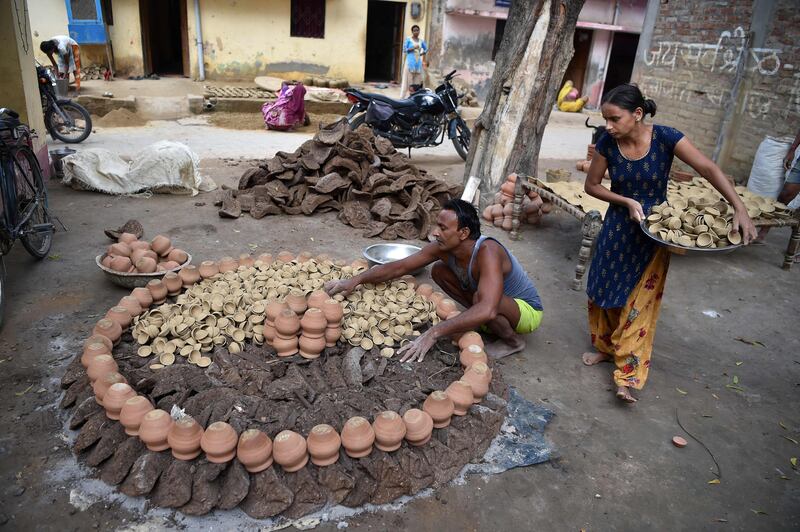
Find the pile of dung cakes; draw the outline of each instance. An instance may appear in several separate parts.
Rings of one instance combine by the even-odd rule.
[[[483,212],[483,218],[495,226],[507,231],[512,230],[512,220],[515,184],[518,176],[512,172],[501,186],[499,192],[495,194],[493,203],[485,208]],[[540,222],[543,216],[552,211],[552,204],[540,196],[534,191],[528,191],[523,198],[520,222],[536,225]]]

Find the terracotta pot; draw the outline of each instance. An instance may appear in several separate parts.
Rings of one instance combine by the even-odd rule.
[[[460,381],[455,381],[449,385],[445,392],[454,404],[454,415],[462,416],[467,414],[468,410],[472,406],[474,398],[471,385],[465,381],[459,380]]]
[[[111,269],[111,264],[114,258],[114,256],[106,254],[101,260],[101,264],[105,267]]]
[[[115,271],[123,273],[127,273],[130,269],[133,266],[129,257],[119,256],[114,256],[110,264],[110,268]]]
[[[434,291],[433,286],[427,283],[423,283],[418,285],[416,289],[417,294],[424,296],[422,297],[430,298]]]
[[[181,292],[182,286],[182,281],[180,277],[175,272],[169,272],[164,275],[163,281],[168,291],[168,295],[172,296],[176,296]]]
[[[92,334],[101,335],[106,337],[111,341],[113,345],[116,345],[121,337],[122,331],[120,324],[113,320],[106,318],[104,318],[99,320],[93,329]]]
[[[159,409],[155,409],[147,412],[142,418],[138,430],[140,440],[146,445],[149,450],[157,452],[163,451],[169,448],[169,444],[167,439],[173,420],[167,412]]]
[[[104,355],[111,355],[111,351],[105,343],[99,341],[95,341],[84,346],[83,352],[81,358],[81,364],[86,368],[88,368],[92,362],[97,356]]]
[[[158,279],[154,279],[147,283],[147,288],[150,292],[152,296],[154,304],[162,304],[166,300],[167,294],[167,289],[162,280]]]
[[[249,268],[254,266],[255,261],[251,255],[247,254],[240,254],[238,261],[239,266],[241,266]]]
[[[111,385],[105,392],[102,399],[104,408],[109,419],[116,420],[120,420],[120,413],[123,406],[127,400],[136,397],[136,391],[128,384],[123,382],[119,382]]]
[[[488,358],[483,348],[478,345],[468,345],[465,349],[461,350],[459,358],[461,364],[465,369],[478,362],[486,364],[488,363]]]
[[[423,410],[431,416],[434,428],[442,428],[446,427],[450,424],[451,418],[454,412],[454,403],[445,392],[437,390],[431,393],[423,403]]]
[[[509,181],[505,181],[501,186],[500,189],[501,193],[507,196],[514,196],[515,188],[515,183]]]
[[[204,432],[201,426],[191,416],[185,416],[172,424],[168,433],[167,440],[173,456],[179,460],[191,460],[199,456],[201,450],[200,445],[201,439]]]
[[[456,310],[456,303],[452,299],[446,298],[442,298],[437,305],[437,314],[441,320],[446,319],[447,315]]]
[[[446,297],[444,293],[440,292],[437,291],[432,294],[431,295],[428,299],[433,302],[436,306],[437,308],[442,299]]]
[[[483,348],[484,344],[483,340],[481,336],[478,332],[470,331],[463,334],[459,340],[458,345],[460,350],[464,349],[470,345],[478,345]]]
[[[340,339],[342,334],[342,330],[340,325],[331,325],[326,328],[324,337],[325,339],[325,347],[331,347],[335,346]]]
[[[153,298],[151,292],[145,287],[135,287],[131,293],[131,297],[135,298],[143,310],[149,308],[153,303]]]
[[[100,342],[107,346],[110,352],[113,347],[113,344],[111,340],[105,336],[101,335],[95,335],[93,334],[84,341],[84,347],[92,343]]]
[[[168,260],[173,261],[181,265],[185,263],[188,259],[188,255],[186,251],[178,248],[173,248],[167,255]]]
[[[264,266],[268,266],[269,265],[273,262],[274,258],[273,258],[272,254],[266,253],[262,253],[264,254],[259,255],[257,259],[259,261],[261,261]]]
[[[87,368],[87,376],[92,384],[93,383],[102,376],[111,372],[117,372],[119,368],[116,362],[113,358],[110,353],[108,354],[103,354],[95,356],[90,362]]]
[[[232,257],[227,256],[222,258],[219,262],[218,268],[220,273],[226,273],[230,271],[235,271],[238,267],[238,262]]]
[[[300,322],[302,333],[298,343],[300,355],[305,358],[311,359],[318,358],[326,343],[325,334],[327,326],[327,321],[322,311],[317,308],[309,308],[304,315]]]
[[[130,257],[132,252],[131,248],[125,243],[117,243],[110,245],[107,249],[107,254],[115,256]]]
[[[118,324],[122,330],[126,330],[130,325],[132,321],[132,317],[128,310],[124,307],[120,306],[115,306],[110,309],[106,312],[105,318],[112,320]]]
[[[298,433],[288,430],[284,430],[275,437],[273,444],[273,459],[287,472],[295,472],[305,466],[309,459],[306,440]]]
[[[200,276],[204,279],[210,278],[214,276],[219,273],[219,267],[217,263],[213,261],[203,261],[200,266],[199,269]]]
[[[347,420],[342,430],[341,439],[347,455],[353,458],[359,458],[364,457],[370,454],[375,440],[375,433],[371,425],[365,418],[359,416],[355,416]]]
[[[275,324],[275,320],[280,313],[284,310],[288,310],[288,306],[284,302],[276,301],[272,301],[266,306],[264,326],[264,336],[267,343],[271,345],[275,338],[276,333]]]
[[[334,428],[326,424],[321,424],[313,427],[307,439],[307,448],[311,458],[312,463],[318,466],[328,466],[339,460],[339,450],[342,444],[341,438]]]
[[[513,227],[513,221],[511,216],[505,216],[501,225],[501,228],[506,231],[510,231]]]
[[[402,418],[396,412],[390,411],[385,411],[376,416],[372,426],[375,434],[375,444],[378,449],[387,452],[391,452],[397,450],[401,445],[406,433],[406,426]]]
[[[118,242],[127,244],[131,244],[130,243],[138,240],[138,237],[134,234],[125,232],[120,234],[118,238]]]
[[[131,436],[137,436],[142,419],[146,413],[153,410],[154,408],[147,398],[143,396],[135,396],[126,400],[122,407],[119,418],[120,422],[125,428],[125,433]]]
[[[146,250],[150,250],[151,248],[150,243],[146,241],[138,240],[136,240],[129,243],[128,244],[132,251],[135,250],[139,249]]]
[[[488,205],[484,210],[482,214],[483,218],[487,221],[492,222],[493,220],[492,209],[492,205]]]
[[[277,260],[287,263],[291,262],[295,260],[295,255],[292,253],[284,250],[279,252],[277,256]]]
[[[174,261],[166,261],[160,264],[160,266],[166,271],[173,271],[177,269],[181,266],[180,264]]]
[[[214,463],[225,463],[233,459],[236,453],[236,449],[238,441],[238,435],[231,425],[227,423],[218,421],[209,425],[203,434],[201,440],[201,446],[206,455],[208,461]]]
[[[157,235],[151,242],[151,246],[152,250],[162,256],[166,256],[169,252],[172,247],[171,241],[168,237],[161,235]]]
[[[272,344],[276,349],[278,356],[285,357],[290,356],[297,353],[298,340],[297,335],[300,328],[300,319],[291,309],[284,309],[278,316],[275,321],[276,334]]]
[[[150,254],[155,255],[155,253],[150,250],[138,249],[134,249],[131,253],[130,257],[132,264],[136,265],[140,259],[147,257],[153,258],[153,263],[157,263],[157,255],[153,257],[150,257]]]
[[[488,392],[489,386],[491,379],[491,373],[487,365],[481,361],[473,364],[466,369],[462,379],[471,385],[474,398],[472,403],[479,403]]]
[[[321,263],[328,262],[332,262],[332,258],[329,254],[323,253],[319,254],[315,257],[316,262]]]
[[[273,463],[272,450],[272,442],[268,436],[264,432],[254,429],[250,429],[243,432],[239,439],[237,450],[237,458],[249,473],[258,473],[268,468]]]
[[[411,446],[420,446],[425,444],[430,440],[433,427],[433,420],[429,414],[419,409],[413,408],[407,411],[403,416],[403,420],[406,426],[406,433],[405,438]]]
[[[511,173],[506,177],[507,182],[516,183],[518,177],[516,173]]]
[[[307,304],[308,308],[316,308],[321,309],[325,301],[327,301],[330,297],[327,293],[321,290],[316,290],[309,295],[307,299]]]
[[[299,253],[296,259],[298,263],[302,263],[307,262],[313,258],[313,254],[310,253],[310,252],[304,251],[300,253]]]
[[[322,310],[327,322],[325,333],[326,347],[333,347],[340,338],[341,336],[341,322],[343,315],[343,308],[340,302],[333,299],[329,299],[322,303]]]
[[[99,405],[103,406],[104,397],[111,386],[118,383],[126,383],[125,378],[118,372],[115,371],[104,374],[94,382],[92,386],[96,401]]]
[[[138,300],[138,299],[132,296],[125,296],[119,301],[118,306],[125,308],[128,312],[131,317],[140,315],[143,311],[143,309]]]
[[[182,282],[182,287],[187,288],[201,280],[201,276],[196,266],[192,265],[187,265],[180,270],[178,274]]]
[[[308,307],[306,299],[301,290],[293,289],[286,297],[286,302],[289,308],[293,311],[299,316],[302,316]]]

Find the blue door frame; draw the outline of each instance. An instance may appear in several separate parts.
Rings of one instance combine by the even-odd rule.
[[[65,0],[68,19],[68,24],[69,36],[79,44],[107,44],[107,37],[105,25],[103,19],[102,9],[100,0],[83,0],[89,2],[94,1],[96,17],[93,19],[75,19],[73,16],[71,0]]]

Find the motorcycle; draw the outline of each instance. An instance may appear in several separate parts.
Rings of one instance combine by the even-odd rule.
[[[58,98],[56,90],[56,78],[51,70],[38,64],[36,68],[45,126],[52,138],[67,143],[80,143],[88,137],[92,130],[92,123],[90,114],[84,107],[67,98]]]
[[[365,123],[373,129],[376,134],[390,140],[395,148],[416,148],[441,145],[446,135],[450,138],[457,152],[462,159],[466,160],[469,149],[471,132],[469,128],[458,112],[458,104],[464,95],[459,95],[451,83],[456,74],[455,69],[444,77],[443,83],[434,90],[424,88],[415,92],[407,99],[394,99],[380,94],[368,93],[352,88],[344,90],[348,99],[353,104],[346,118],[352,130]]]

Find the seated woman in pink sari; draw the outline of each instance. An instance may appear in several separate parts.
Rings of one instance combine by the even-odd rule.
[[[281,130],[287,130],[292,129],[298,124],[302,124],[305,118],[304,103],[304,97],[306,90],[302,83],[298,83],[294,86],[284,82],[277,100],[273,102],[265,102],[262,108],[262,112],[265,124],[268,129]]]

